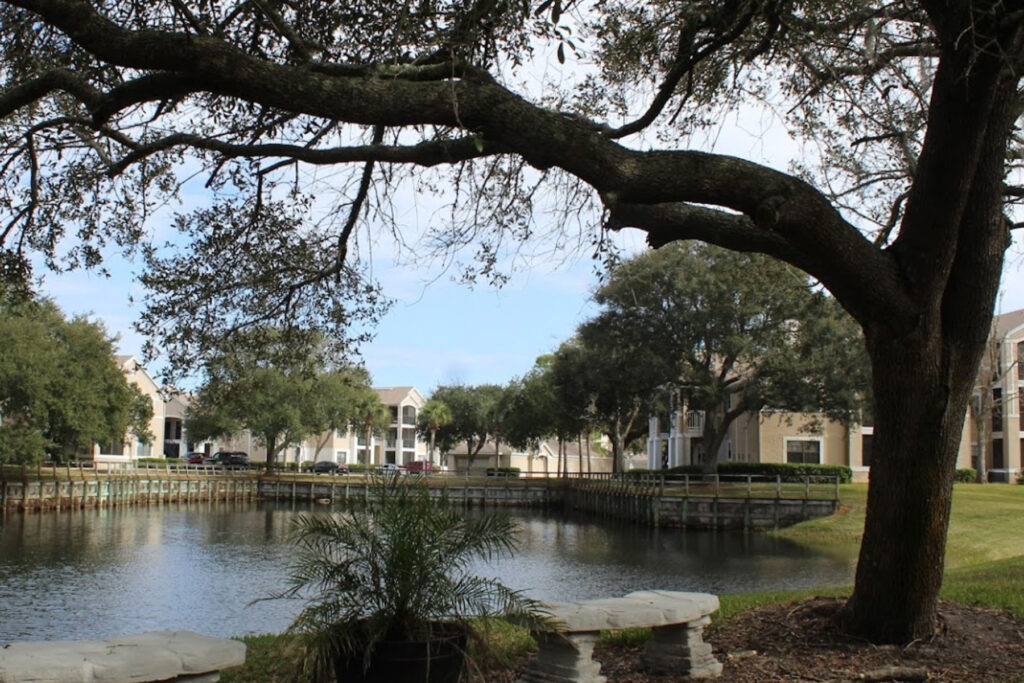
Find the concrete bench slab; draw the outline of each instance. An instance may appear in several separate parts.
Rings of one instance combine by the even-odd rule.
[[[710,614],[719,608],[718,596],[702,593],[651,590],[631,593],[623,597],[546,604],[555,622],[552,629],[533,632],[540,648],[519,680],[523,683],[603,683],[606,679],[600,673],[600,664],[592,659],[593,649],[601,631],[629,628],[651,628],[651,637],[645,645],[644,662],[653,672],[683,675],[693,678],[711,678],[721,675],[722,664],[713,658],[711,646],[703,641],[703,629],[710,621]]]
[[[219,680],[219,671],[245,662],[245,645],[237,641],[206,636],[188,631],[157,631],[99,641],[22,642],[10,644],[0,648],[0,683],[140,683],[148,681],[188,681],[194,683]]]

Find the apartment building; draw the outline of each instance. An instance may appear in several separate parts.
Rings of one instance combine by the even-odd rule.
[[[328,432],[310,436],[301,443],[287,446],[278,458],[278,462],[289,463],[328,461],[344,464],[366,463],[378,465],[388,463],[403,464],[428,458],[428,444],[416,434],[417,418],[426,400],[414,386],[374,388],[381,401],[390,411],[391,421],[383,435],[370,435],[369,442],[361,431],[351,429]],[[236,450],[248,453],[252,462],[266,462],[266,449],[250,433],[244,432],[231,438],[216,441],[216,450]]]
[[[1024,360],[1024,308],[995,316],[987,354],[981,364],[972,406],[975,410],[969,411],[963,439],[969,444],[969,466],[978,467],[980,454],[984,451],[985,465],[990,481],[1013,481],[1024,469],[1024,416],[1021,409],[1021,403],[1024,396],[1024,370],[1020,367]],[[980,415],[981,393],[991,391],[991,415]],[[980,419],[991,420],[991,441],[981,447],[984,431],[978,423]]]

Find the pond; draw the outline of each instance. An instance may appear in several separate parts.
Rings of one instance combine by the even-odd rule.
[[[94,639],[159,629],[188,629],[219,637],[283,631],[300,608],[298,603],[282,601],[253,601],[282,589],[292,552],[288,541],[291,520],[310,509],[264,502],[260,504],[214,504],[9,515],[0,518],[0,644],[23,640]],[[850,560],[823,555],[784,540],[758,534],[656,530],[576,516],[528,511],[511,511],[521,530],[521,549],[516,556],[479,564],[477,574],[493,576],[539,600],[569,600],[614,596],[649,588],[727,593],[851,584],[854,570]]]

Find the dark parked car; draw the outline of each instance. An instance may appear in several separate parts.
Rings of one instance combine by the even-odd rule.
[[[318,474],[321,473],[335,474],[339,473],[343,474],[348,473],[348,467],[344,464],[340,464],[329,461],[317,461],[313,467],[313,472]]]
[[[250,463],[249,456],[243,452],[230,452],[222,451],[215,454],[213,460],[214,464],[225,467],[248,467]]]

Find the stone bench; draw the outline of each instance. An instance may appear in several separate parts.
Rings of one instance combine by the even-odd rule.
[[[711,646],[703,641],[703,630],[710,621],[710,614],[720,608],[717,596],[710,594],[654,590],[631,593],[623,597],[591,600],[569,603],[549,603],[547,607],[555,620],[552,629],[533,632],[539,648],[520,678],[520,683],[603,683],[606,679],[600,673],[600,663],[592,660],[593,649],[601,631],[631,628],[651,628],[651,636],[645,645],[644,660],[652,672],[700,678],[719,677],[723,665],[713,657]]]
[[[245,663],[246,646],[241,642],[202,635],[188,631],[157,631],[98,641],[19,642],[0,647],[0,683],[139,683],[149,681],[166,681],[199,683],[218,682],[220,670]]]

